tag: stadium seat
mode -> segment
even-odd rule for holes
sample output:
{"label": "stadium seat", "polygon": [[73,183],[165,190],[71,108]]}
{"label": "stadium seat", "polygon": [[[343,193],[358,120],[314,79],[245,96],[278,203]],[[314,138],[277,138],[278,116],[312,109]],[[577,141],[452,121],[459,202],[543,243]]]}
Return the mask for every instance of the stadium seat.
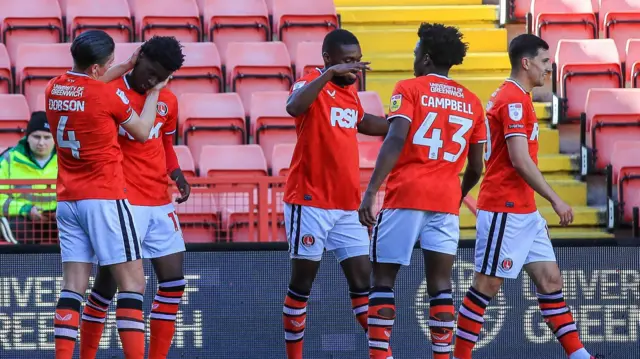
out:
{"label": "stadium seat", "polygon": [[640,137],[634,141],[618,141],[614,146],[612,156],[611,170],[613,177],[613,185],[617,184],[618,194],[617,199],[622,221],[629,224],[633,218],[632,214],[634,207],[640,207],[640,160],[637,155],[640,153]]}
{"label": "stadium seat", "polygon": [[623,87],[623,79],[620,61],[613,40],[609,39],[600,39],[598,40],[561,40],[559,43],[554,66],[552,85],[554,94],[554,110],[552,122],[557,123],[566,118],[571,119],[578,119],[583,111],[587,92],[593,88],[618,88]]}
{"label": "stadium seat", "polygon": [[224,63],[226,61],[225,57],[227,44],[231,42],[252,42],[269,41],[271,34],[269,17],[266,5],[263,0],[222,1],[218,0],[204,0],[204,8],[203,12],[204,28],[208,35],[209,41],[216,43]]}
{"label": "stadium seat", "polygon": [[[239,145],[245,143],[246,135],[245,112],[238,95],[234,93],[216,94],[192,93],[181,95],[179,99],[179,113],[178,130],[184,144],[188,146],[192,154],[200,154],[203,146],[210,144]],[[198,160],[202,157],[196,157],[196,166],[202,165]],[[200,174],[206,177],[206,172]]]}
{"label": "stadium seat", "polygon": [[531,32],[548,42],[550,49],[549,51],[551,55],[555,54],[559,40],[580,39],[596,39],[598,35],[596,18],[591,3],[584,0],[533,0],[531,4],[531,14],[530,18]]}
{"label": "stadium seat", "polygon": [[289,0],[273,0],[273,9],[274,35],[277,34],[277,39],[284,42],[292,56],[297,55],[297,44],[302,42],[309,41],[322,42],[326,34],[334,29],[338,28],[338,21],[333,0],[317,0],[311,1]]}
{"label": "stadium seat", "polygon": [[32,112],[39,111],[46,111],[45,94],[43,93],[39,93],[41,94],[38,94],[36,102],[32,105],[35,107],[30,107],[30,111]]}
{"label": "stadium seat", "polygon": [[[221,194],[219,200],[221,213],[222,225],[227,234],[227,240],[234,242],[256,242],[260,240],[259,236],[258,219],[259,212],[258,210],[259,202],[258,191],[254,189],[248,189],[242,192],[235,190],[235,191]],[[273,204],[273,200],[281,203],[282,192],[275,192],[269,189],[267,195],[268,227],[268,232],[267,237],[262,241],[276,241],[285,239],[284,220],[284,216],[281,209],[277,210],[279,206]],[[277,213],[272,213],[275,208]]]}
{"label": "stadium seat", "polygon": [[640,2],[636,1],[622,0],[602,0],[601,3],[599,18],[600,18],[600,28],[604,37],[614,39],[620,56],[624,56],[626,44],[629,39],[637,38],[640,31]]}
{"label": "stadium seat", "polygon": [[129,0],[131,11],[136,21],[136,30],[138,38],[142,41],[149,38],[154,35],[175,36],[180,42],[197,42],[202,40],[202,31],[200,25],[200,20],[198,7],[195,0]]}
{"label": "stadium seat", "polygon": [[177,156],[179,165],[183,173],[186,177],[196,177],[196,169],[194,160],[190,150],[187,146],[183,145],[175,145],[174,150]]}
{"label": "stadium seat", "polygon": [[250,127],[256,143],[261,146],[266,157],[268,166],[272,166],[271,156],[274,146],[279,143],[295,143],[297,138],[294,119],[286,112],[286,104],[288,96],[288,91],[277,91],[273,92],[253,92],[250,111]]}
{"label": "stadium seat", "polygon": [[626,85],[635,88],[639,87],[638,86],[638,76],[640,76],[640,39],[629,39],[626,45],[626,51],[624,57],[626,80]]}
{"label": "stadium seat", "polygon": [[511,13],[507,14],[510,20],[524,21],[531,8],[531,4],[532,0],[507,0],[510,4],[509,9]]}
{"label": "stadium seat", "polygon": [[267,176],[267,167],[265,158],[262,150],[260,146],[253,144],[248,145],[207,145],[202,147],[199,164],[201,177],[217,178],[226,177],[232,177]]}
{"label": "stadium seat", "polygon": [[6,48],[4,44],[0,43],[0,94],[5,94],[13,92],[13,88],[11,68],[11,61],[7,52]]}
{"label": "stadium seat", "polygon": [[272,158],[272,163],[271,168],[272,172],[272,176],[286,176],[288,173],[292,158],[295,147],[295,143],[280,143],[282,144],[277,144],[273,147]]}
{"label": "stadium seat", "polygon": [[[178,216],[185,241],[192,243],[209,243],[217,240],[219,236],[221,226],[219,205],[218,203],[219,193],[213,192],[205,186],[198,186],[192,183],[191,192],[189,200],[180,204],[173,201]],[[175,188],[172,198],[176,198],[179,194]]]}
{"label": "stadium seat", "polygon": [[142,44],[141,42],[137,42],[133,43],[121,42],[123,43],[116,43],[114,53],[114,64],[118,64],[123,62],[129,59],[130,57]]}
{"label": "stadium seat", "polygon": [[17,91],[25,95],[30,108],[37,108],[37,99],[39,94],[43,93],[49,81],[54,77],[62,74],[73,67],[73,61],[69,52],[70,44],[66,43],[56,44],[34,44],[28,43],[20,45],[15,60],[15,75]]}
{"label": "stadium seat", "polygon": [[134,30],[128,3],[127,0],[67,0],[66,9],[67,34],[71,40],[84,31],[90,29],[99,29],[109,33],[115,42],[130,42],[134,41]]}
{"label": "stadium seat", "polygon": [[174,73],[173,78],[168,84],[168,88],[178,96],[185,93],[194,93],[198,92],[213,93],[224,92],[223,75],[219,52],[215,44],[211,43],[183,43],[183,52],[185,55],[185,61],[182,68]]}
{"label": "stadium seat", "polygon": [[289,90],[293,82],[293,76],[291,68],[291,62],[286,46],[281,42],[264,42],[260,43],[250,42],[237,42],[228,44],[227,51],[226,78],[232,92],[237,92],[241,98],[248,116],[252,92],[261,91],[270,91]]}
{"label": "stadium seat", "polygon": [[[357,93],[365,112],[366,113],[384,118],[385,116],[384,107],[381,100],[379,96],[376,92],[372,91],[363,91]],[[383,137],[375,136],[370,136],[359,133],[357,135],[359,141],[363,142],[368,141],[382,141]]]}
{"label": "stadium seat", "polygon": [[324,61],[322,55],[322,42],[301,42],[297,47],[297,53],[295,57],[295,65],[296,79],[300,78],[308,73],[312,71],[316,71],[317,68],[324,68]]}
{"label": "stadium seat", "polygon": [[11,59],[15,59],[18,50],[18,46],[23,43],[59,43],[64,41],[64,30],[62,24],[61,11],[57,0],[32,0],[26,1],[8,0],[4,0],[0,2],[0,18],[2,33],[2,41],[6,46]]}
{"label": "stadium seat", "polygon": [[0,146],[5,147],[10,147],[15,146],[19,139],[25,135],[26,128],[30,117],[30,111],[26,100],[24,96],[19,94],[2,94],[0,97]]}
{"label": "stadium seat", "polygon": [[362,182],[367,183],[371,176],[375,167],[376,160],[382,144],[382,142],[374,142],[370,141],[368,142],[358,142],[359,151],[360,175]]}
{"label": "stadium seat", "polygon": [[[596,170],[602,170],[613,161],[612,153],[616,142],[627,140],[640,140],[640,123],[638,119],[640,115],[640,89],[600,89],[594,88],[589,91],[586,101],[586,108],[583,119],[582,155],[591,153],[591,158]],[[590,168],[582,168],[582,175],[588,174]],[[583,158],[581,162],[585,163],[587,159]]]}

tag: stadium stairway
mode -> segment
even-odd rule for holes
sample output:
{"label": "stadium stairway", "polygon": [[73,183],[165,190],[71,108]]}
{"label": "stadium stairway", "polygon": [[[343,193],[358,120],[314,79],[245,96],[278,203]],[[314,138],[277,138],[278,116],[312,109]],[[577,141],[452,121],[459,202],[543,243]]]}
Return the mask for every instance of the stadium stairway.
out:
{"label": "stadium stairway", "polygon": [[[413,50],[416,44],[418,27],[421,22],[428,21],[457,26],[461,29],[469,46],[469,52],[463,64],[452,69],[451,76],[478,95],[484,104],[509,74],[509,63],[507,51],[508,42],[506,29],[498,27],[498,7],[494,5],[483,5],[481,0],[334,0],[341,19],[342,27],[353,32],[360,39],[365,61],[370,61],[373,71],[366,74],[366,90],[378,92],[386,107],[394,86],[399,79],[413,77]],[[549,223],[552,238],[590,238],[611,237],[602,228],[604,221],[604,210],[587,206],[587,185],[575,179],[577,167],[576,158],[559,153],[559,133],[549,126],[549,105],[545,103],[535,103],[536,111],[540,121],[540,168],[551,185],[574,209],[575,217],[574,224],[568,228],[559,228],[557,217],[548,202],[537,196],[540,211]],[[463,238],[475,238],[475,215],[468,208],[462,208],[460,218]],[[472,191],[471,196],[477,198],[479,185]]]}

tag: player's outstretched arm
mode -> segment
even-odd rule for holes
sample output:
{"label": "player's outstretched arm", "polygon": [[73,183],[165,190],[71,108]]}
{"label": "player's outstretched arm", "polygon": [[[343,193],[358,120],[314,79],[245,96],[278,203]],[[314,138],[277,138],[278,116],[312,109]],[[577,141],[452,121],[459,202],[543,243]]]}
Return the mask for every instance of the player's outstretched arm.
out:
{"label": "player's outstretched arm", "polygon": [[385,179],[394,167],[403,149],[411,124],[409,121],[401,118],[397,118],[391,122],[389,132],[383,143],[376,161],[376,164],[360,207],[359,212],[360,220],[363,225],[370,227],[374,225],[376,220],[373,211],[373,206],[377,192]]}
{"label": "player's outstretched arm", "polygon": [[476,186],[480,179],[482,174],[483,166],[484,143],[474,143],[470,144],[467,161],[467,165],[463,176],[462,185],[461,183],[462,194],[461,201],[465,198],[470,191],[472,189]]}
{"label": "player's outstretched arm", "polygon": [[388,133],[389,129],[389,123],[385,118],[376,116],[371,114],[365,113],[362,121],[358,125],[358,132],[366,135],[373,136],[384,136]]}
{"label": "player's outstretched arm", "polygon": [[132,70],[136,63],[141,47],[138,47],[131,56],[128,60],[119,64],[110,67],[107,71],[103,76],[98,79],[101,81],[107,83],[112,81],[124,75],[131,70]]}
{"label": "player's outstretched arm", "polygon": [[549,201],[560,218],[560,224],[564,226],[573,222],[573,213],[571,207],[566,204],[551,187],[546,181],[538,168],[531,158],[529,153],[527,137],[522,136],[512,136],[506,139],[510,159],[514,168],[533,190]]}
{"label": "player's outstretched arm", "polygon": [[306,85],[294,90],[287,100],[286,110],[291,116],[296,117],[307,111],[327,83],[332,80],[334,76],[356,76],[355,73],[364,69],[368,69],[368,62],[357,62],[353,63],[349,63],[336,65],[331,67],[322,73],[323,74]]}

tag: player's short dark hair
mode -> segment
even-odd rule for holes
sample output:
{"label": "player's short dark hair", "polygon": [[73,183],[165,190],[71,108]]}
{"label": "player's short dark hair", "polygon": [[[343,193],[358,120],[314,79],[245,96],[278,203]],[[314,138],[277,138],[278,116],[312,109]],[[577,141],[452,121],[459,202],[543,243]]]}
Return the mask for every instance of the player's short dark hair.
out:
{"label": "player's short dark hair", "polygon": [[443,68],[451,68],[452,66],[462,64],[468,49],[468,44],[463,41],[463,35],[457,28],[440,24],[422,23],[418,31],[418,35],[420,39],[420,55],[423,57],[428,54],[434,65]]}
{"label": "player's short dark hair", "polygon": [[154,36],[145,42],[141,47],[141,53],[147,58],[158,63],[167,70],[172,72],[181,68],[184,62],[185,57],[182,51],[183,46],[180,43],[174,36]]}
{"label": "player's short dark hair", "polygon": [[513,39],[509,45],[508,52],[511,65],[514,68],[518,66],[523,58],[529,58],[537,56],[540,49],[549,50],[549,46],[548,43],[539,37],[531,34],[521,34]]}
{"label": "player's short dark hair", "polygon": [[359,41],[355,35],[347,30],[343,29],[337,29],[328,33],[324,38],[322,48],[322,52],[332,54],[342,46],[347,45],[359,45]]}
{"label": "player's short dark hair", "polygon": [[106,32],[99,30],[89,30],[82,33],[75,38],[71,46],[71,52],[75,65],[83,70],[94,64],[105,65],[109,58],[113,54],[115,47],[114,40]]}

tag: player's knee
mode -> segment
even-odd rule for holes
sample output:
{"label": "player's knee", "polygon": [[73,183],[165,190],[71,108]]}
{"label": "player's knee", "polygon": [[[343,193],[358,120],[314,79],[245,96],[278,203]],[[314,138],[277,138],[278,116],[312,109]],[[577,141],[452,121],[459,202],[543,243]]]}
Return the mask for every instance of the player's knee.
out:
{"label": "player's knee", "polygon": [[492,298],[498,293],[503,282],[503,279],[498,277],[488,276],[480,273],[476,273],[473,281],[472,285],[476,290],[485,295]]}
{"label": "player's knee", "polygon": [[548,294],[556,292],[562,290],[563,284],[563,280],[560,272],[558,271],[551,272],[545,273],[539,278],[537,291],[542,294]]}

